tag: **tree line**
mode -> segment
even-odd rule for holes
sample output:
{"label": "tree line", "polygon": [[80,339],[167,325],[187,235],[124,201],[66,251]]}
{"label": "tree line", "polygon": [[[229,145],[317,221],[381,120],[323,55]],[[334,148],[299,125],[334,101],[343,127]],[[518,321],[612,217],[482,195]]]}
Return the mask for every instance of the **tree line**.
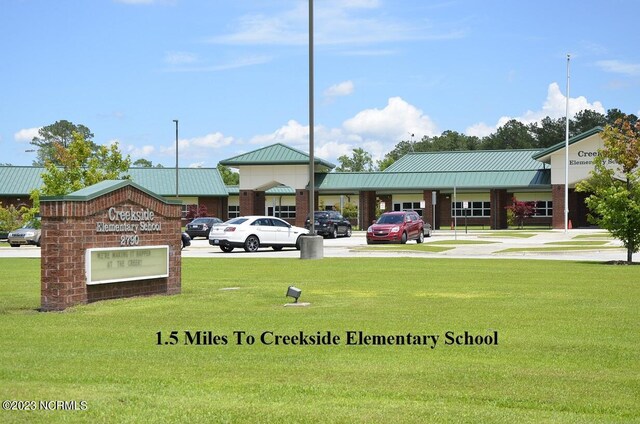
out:
{"label": "tree line", "polygon": [[[374,163],[370,153],[361,148],[353,149],[351,156],[343,155],[338,158],[339,165],[335,170],[339,172],[366,172],[386,169],[401,157],[408,153],[415,152],[494,150],[525,149],[543,149],[561,142],[565,139],[566,121],[564,117],[555,119],[547,116],[539,122],[526,124],[514,119],[510,120],[490,135],[483,137],[465,135],[456,131],[448,130],[437,136],[423,136],[420,141],[402,140],[380,160]],[[620,118],[635,123],[638,119],[634,114],[626,115],[618,109],[610,109],[604,114],[591,110],[584,110],[576,114],[574,118],[569,120],[569,136],[572,137],[599,126],[613,125]]]}
{"label": "tree line", "polygon": [[[47,165],[64,168],[64,151],[69,149],[75,137],[78,137],[84,140],[85,147],[90,155],[100,155],[101,146],[97,145],[93,140],[94,135],[89,128],[81,124],[75,124],[66,120],[59,120],[52,124],[43,127],[38,130],[38,135],[33,138],[31,144],[36,148],[36,159],[32,161],[33,166],[41,166],[46,167]],[[226,166],[218,165],[218,169],[226,185],[239,185],[239,175]],[[158,163],[154,165],[152,161],[144,158],[140,158],[130,163],[133,167],[156,168],[163,168],[163,165]]]}

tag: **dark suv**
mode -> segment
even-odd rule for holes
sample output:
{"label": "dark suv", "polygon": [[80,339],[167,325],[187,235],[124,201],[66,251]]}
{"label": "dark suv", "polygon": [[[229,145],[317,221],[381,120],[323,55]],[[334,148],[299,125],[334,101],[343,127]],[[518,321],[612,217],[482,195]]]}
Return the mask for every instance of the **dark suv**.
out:
{"label": "dark suv", "polygon": [[[314,214],[316,234],[321,235],[324,237],[335,238],[341,235],[349,238],[352,234],[352,229],[350,221],[345,218],[337,211],[316,211]],[[305,227],[309,230],[311,229],[310,221],[308,217],[305,223]]]}
{"label": "dark suv", "polygon": [[417,244],[424,242],[424,228],[425,224],[421,217],[414,211],[399,211],[397,212],[391,212],[383,213],[377,221],[367,229],[367,244],[379,242],[388,242],[405,244],[409,240],[416,240]]}
{"label": "dark suv", "polygon": [[203,237],[208,239],[210,230],[212,226],[223,222],[221,219],[213,217],[201,217],[195,219],[186,226],[186,232],[192,240],[196,237]]}

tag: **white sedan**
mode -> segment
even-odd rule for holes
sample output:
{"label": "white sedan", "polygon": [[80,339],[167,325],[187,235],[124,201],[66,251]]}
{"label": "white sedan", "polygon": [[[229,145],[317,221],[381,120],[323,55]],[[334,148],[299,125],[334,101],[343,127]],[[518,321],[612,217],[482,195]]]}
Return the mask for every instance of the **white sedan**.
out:
{"label": "white sedan", "polygon": [[294,247],[300,250],[300,236],[309,233],[307,229],[290,225],[282,219],[266,216],[246,216],[232,219],[220,224],[216,224],[211,228],[209,236],[209,245],[219,246],[222,251],[230,252],[237,247],[241,247],[248,252],[255,252],[261,247],[271,247],[275,250],[281,250],[286,246]]}

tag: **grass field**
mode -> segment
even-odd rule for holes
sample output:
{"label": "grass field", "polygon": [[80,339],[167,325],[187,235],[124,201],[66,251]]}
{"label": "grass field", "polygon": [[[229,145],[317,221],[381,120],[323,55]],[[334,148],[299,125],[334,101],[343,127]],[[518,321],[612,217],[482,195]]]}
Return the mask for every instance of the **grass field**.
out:
{"label": "grass field", "polygon": [[[554,261],[422,259],[415,258],[339,259],[328,258],[317,261],[253,259],[183,259],[182,294],[107,301],[76,307],[60,313],[39,313],[39,259],[0,259],[3,278],[0,282],[0,397],[4,401],[78,401],[85,401],[86,411],[0,411],[0,422],[107,422],[130,423],[161,422],[501,422],[640,422],[640,308],[640,267]],[[346,345],[346,331],[361,331],[369,335],[438,335],[436,347],[417,345]],[[340,345],[277,345],[260,343],[261,333],[295,336],[300,332],[339,335]],[[445,345],[445,333],[483,335],[499,332],[498,345]],[[200,330],[226,337],[226,346],[184,344],[186,333]],[[301,302],[311,302],[309,307],[283,307],[288,284],[302,288]],[[237,344],[234,331],[257,337],[254,344]],[[176,330],[177,345],[164,345]]]}
{"label": "grass field", "polygon": [[497,251],[496,253],[532,252],[559,252],[582,251],[591,251],[614,250],[621,250],[622,248],[618,246],[612,246],[590,245],[589,244],[583,245],[577,244],[579,245],[561,245],[536,247],[514,248],[509,248]]}
{"label": "grass field", "polygon": [[506,237],[519,238],[527,238],[534,237],[537,233],[530,232],[508,231],[503,231],[497,232],[493,231],[495,232],[479,233],[478,234],[479,237],[497,237],[502,238]]}

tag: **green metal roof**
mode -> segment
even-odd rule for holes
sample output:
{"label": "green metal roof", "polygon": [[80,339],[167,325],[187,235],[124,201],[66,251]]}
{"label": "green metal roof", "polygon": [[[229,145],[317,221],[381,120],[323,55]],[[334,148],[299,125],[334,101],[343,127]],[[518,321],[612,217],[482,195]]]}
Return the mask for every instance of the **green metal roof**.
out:
{"label": "green metal roof", "polygon": [[5,196],[16,196],[27,195],[33,190],[42,186],[43,184],[41,175],[44,170],[42,167],[20,166],[0,166],[0,195]]}
{"label": "green metal roof", "polygon": [[105,180],[91,186],[81,189],[69,194],[61,196],[45,196],[41,197],[40,201],[88,201],[124,187],[130,186],[134,187],[150,196],[155,198],[164,203],[173,204],[180,204],[181,200],[167,200],[129,180]]}
{"label": "green metal roof", "polygon": [[503,150],[499,151],[489,150],[469,151],[433,152],[409,153],[399,159],[383,172],[464,172],[487,171],[515,171],[543,169],[545,165],[535,160],[532,156],[540,151],[539,149],[527,149],[525,150]]}
{"label": "green metal roof", "polygon": [[[227,190],[219,173],[216,168],[179,168],[179,196],[228,196]],[[26,195],[36,188],[40,188],[43,184],[41,175],[44,171],[44,167],[0,166],[0,195],[7,196]],[[132,181],[146,190],[162,196],[175,196],[175,168],[130,168],[128,172]]]}
{"label": "green metal roof", "polygon": [[[271,188],[264,193],[267,195],[295,195],[295,189],[291,187],[282,185]],[[227,190],[230,195],[239,195],[240,191],[239,186],[227,186]]]}
{"label": "green metal roof", "polygon": [[[553,153],[566,147],[566,142],[563,141],[557,144],[539,152],[533,156],[534,159],[542,161],[547,161],[549,156]],[[605,130],[599,126],[583,133],[577,135],[573,137],[568,140],[570,146],[571,145],[603,131]]]}
{"label": "green metal roof", "polygon": [[538,169],[536,170],[508,171],[479,171],[457,172],[405,172],[340,173],[316,174],[316,186],[318,190],[328,191],[367,190],[408,190],[441,189],[453,189],[453,187],[471,189],[512,188],[550,188],[550,169]]}
{"label": "green metal roof", "polygon": [[[309,155],[303,152],[280,143],[268,146],[246,153],[221,161],[220,164],[227,166],[231,166],[235,167],[245,165],[284,165],[305,164],[309,164]],[[315,157],[313,162],[317,165],[321,165],[329,169],[335,168],[334,164]]]}
{"label": "green metal roof", "polygon": [[[227,196],[227,191],[221,176],[216,168],[179,168],[178,180],[179,186],[178,190],[180,196]],[[175,196],[175,168],[130,168],[128,172],[133,181],[152,192],[165,196]]]}

